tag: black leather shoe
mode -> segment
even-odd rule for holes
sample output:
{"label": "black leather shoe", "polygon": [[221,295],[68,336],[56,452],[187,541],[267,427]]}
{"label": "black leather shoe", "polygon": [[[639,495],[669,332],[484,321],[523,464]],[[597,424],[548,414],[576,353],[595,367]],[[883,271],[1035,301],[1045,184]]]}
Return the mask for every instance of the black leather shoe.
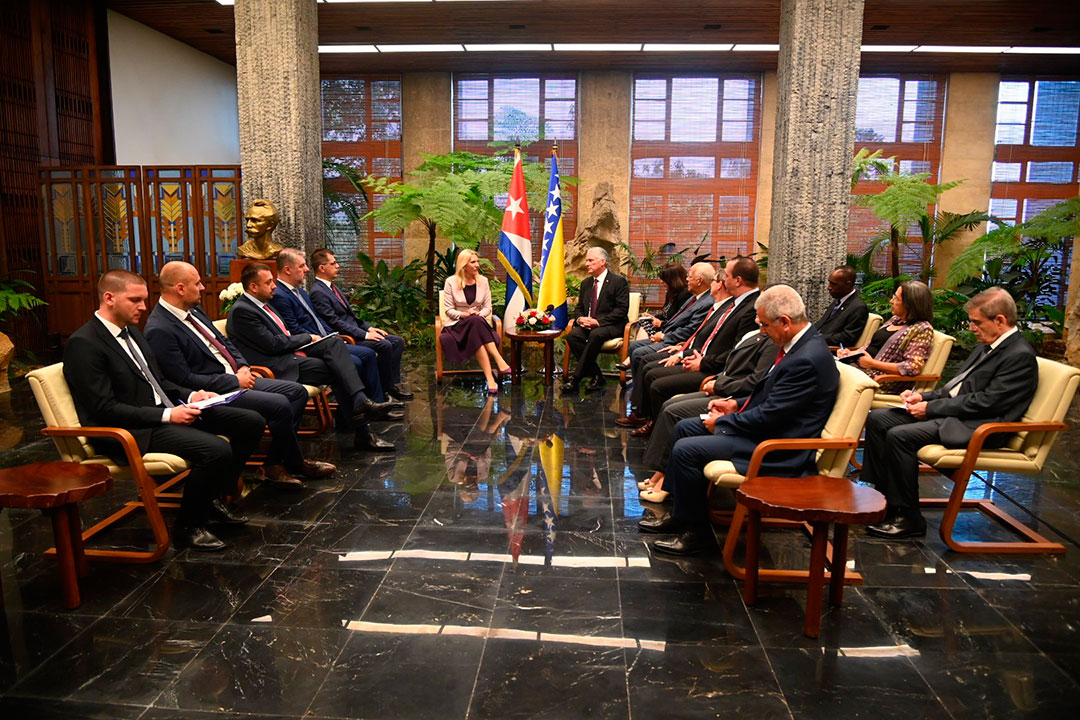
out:
{"label": "black leather shoe", "polygon": [[669,540],[659,540],[653,543],[653,548],[658,552],[666,554],[682,556],[699,554],[716,550],[716,541],[711,532],[697,532],[689,531],[681,534],[676,538]]}
{"label": "black leather shoe", "polygon": [[606,379],[602,376],[593,376],[586,381],[585,386],[587,391],[590,392],[602,390],[606,384]]}
{"label": "black leather shoe", "polygon": [[362,450],[379,452],[392,451],[396,449],[395,445],[379,438],[368,429],[361,429],[356,432],[354,440],[354,448],[358,450]]}
{"label": "black leather shoe", "polygon": [[211,509],[209,515],[210,521],[216,523],[236,525],[241,525],[248,522],[248,518],[242,514],[236,512],[229,508],[227,504],[221,499],[214,499],[211,504]]}
{"label": "black leather shoe", "polygon": [[216,552],[225,549],[226,544],[206,528],[197,526],[176,525],[173,530],[172,543],[178,549],[189,548],[196,551],[207,552]]}
{"label": "black leather shoe", "polygon": [[669,514],[643,519],[638,522],[638,527],[640,531],[650,533],[657,533],[662,534],[679,532],[680,528],[676,520]]}
{"label": "black leather shoe", "polygon": [[392,403],[388,402],[377,403],[365,398],[363,402],[354,407],[354,412],[352,418],[354,422],[359,423],[371,420],[387,419],[390,415],[393,409]]}
{"label": "black leather shoe", "polygon": [[867,525],[866,530],[867,534],[877,537],[889,539],[897,539],[926,536],[926,522],[920,517],[917,521],[901,515],[874,525]]}
{"label": "black leather shoe", "polygon": [[386,391],[388,395],[400,401],[408,401],[414,399],[414,394],[400,389],[398,386],[393,386]]}
{"label": "black leather shoe", "polygon": [[580,385],[580,381],[575,378],[567,382],[563,383],[560,387],[561,392],[566,393],[570,393],[578,391]]}
{"label": "black leather shoe", "polygon": [[405,408],[405,403],[399,400],[395,399],[387,393],[388,397],[391,398],[386,401],[393,410],[399,411]]}

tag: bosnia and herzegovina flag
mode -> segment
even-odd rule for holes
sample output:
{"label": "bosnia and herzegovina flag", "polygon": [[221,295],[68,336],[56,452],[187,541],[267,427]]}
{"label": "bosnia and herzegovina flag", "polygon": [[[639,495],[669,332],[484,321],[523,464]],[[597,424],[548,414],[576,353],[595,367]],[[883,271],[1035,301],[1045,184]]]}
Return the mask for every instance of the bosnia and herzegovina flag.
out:
{"label": "bosnia and herzegovina flag", "polygon": [[525,307],[534,307],[532,291],[532,257],[527,200],[520,153],[520,149],[515,149],[514,167],[498,245],[498,258],[507,272],[504,327],[514,327],[514,323]]}
{"label": "bosnia and herzegovina flag", "polygon": [[556,319],[555,327],[562,329],[568,326],[568,313],[566,299],[565,261],[560,180],[556,151],[552,150],[551,171],[547,206],[545,212],[545,226],[542,249],[540,288],[536,307],[545,312],[549,306],[553,307],[552,313]]}

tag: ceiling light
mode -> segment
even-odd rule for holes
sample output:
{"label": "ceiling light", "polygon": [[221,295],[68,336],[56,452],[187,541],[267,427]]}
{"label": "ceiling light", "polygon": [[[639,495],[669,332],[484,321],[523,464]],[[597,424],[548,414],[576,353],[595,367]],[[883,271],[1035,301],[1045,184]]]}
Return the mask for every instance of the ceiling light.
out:
{"label": "ceiling light", "polygon": [[342,45],[318,45],[318,52],[321,54],[350,53],[374,53],[378,51],[374,45],[340,44]]}
{"label": "ceiling light", "polygon": [[1007,54],[1080,54],[1080,47],[1012,47],[1003,51]]}
{"label": "ceiling light", "polygon": [[916,48],[913,52],[942,53],[959,53],[982,54],[990,54],[1001,53],[1009,49],[1007,46],[939,46],[923,45]]}
{"label": "ceiling light", "polygon": [[587,52],[598,51],[611,51],[615,52],[624,51],[641,51],[642,43],[556,43],[553,48],[557,51],[568,51],[572,52],[577,51]]}
{"label": "ceiling light", "polygon": [[377,47],[379,52],[384,53],[428,53],[451,52],[462,52],[464,49],[461,44],[450,44],[388,45],[379,44]]}
{"label": "ceiling light", "polygon": [[526,43],[508,43],[506,44],[466,44],[465,49],[469,52],[506,52],[521,51],[525,52],[538,51],[552,51],[552,46],[548,43],[542,44],[536,43],[532,44]]}
{"label": "ceiling light", "polygon": [[779,45],[777,44],[735,44],[732,51],[779,51]]}
{"label": "ceiling light", "polygon": [[912,52],[919,46],[914,45],[864,45],[860,47],[862,52],[897,52],[895,53]]}
{"label": "ceiling light", "polygon": [[686,44],[670,43],[646,43],[644,46],[644,51],[649,52],[695,52],[730,51],[734,45],[730,43],[715,44],[701,43],[690,43]]}

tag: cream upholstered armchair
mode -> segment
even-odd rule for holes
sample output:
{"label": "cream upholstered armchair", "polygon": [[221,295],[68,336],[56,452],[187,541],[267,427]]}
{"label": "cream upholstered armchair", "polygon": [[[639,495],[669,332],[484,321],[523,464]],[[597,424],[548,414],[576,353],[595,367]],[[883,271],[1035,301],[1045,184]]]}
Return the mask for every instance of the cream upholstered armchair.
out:
{"label": "cream upholstered armchair", "polygon": [[[1035,474],[1040,472],[1060,432],[1068,428],[1064,418],[1080,384],[1080,369],[1038,357],[1038,385],[1035,395],[1021,420],[1017,422],[986,423],[978,427],[966,448],[951,449],[938,445],[925,446],[917,455],[922,462],[950,477],[954,484],[949,498],[927,498],[920,501],[921,506],[945,509],[940,528],[940,535],[949,548],[957,552],[1030,554],[1043,553],[1065,553],[1065,546],[1048,539],[1004,512],[989,499],[964,498],[972,474],[977,470],[1013,473]],[[1024,537],[1023,541],[959,541],[952,536],[958,514],[964,508],[975,508]],[[998,433],[1015,433],[1007,445],[999,449],[983,449],[987,437]]]}
{"label": "cream upholstered armchair", "polygon": [[[145,512],[154,538],[154,548],[146,551],[113,550],[90,548],[85,549],[86,557],[120,562],[153,562],[160,558],[169,547],[169,534],[160,508],[179,508],[180,493],[167,492],[187,475],[189,467],[184,459],[168,453],[153,453],[141,454],[133,437],[127,430],[121,428],[81,426],[71,393],[63,373],[63,362],[28,372],[28,380],[46,425],[41,433],[53,439],[62,460],[84,464],[104,465],[116,481],[134,480],[140,499],[126,503],[122,508],[84,532],[82,537],[86,540],[142,508]],[[123,448],[128,465],[118,465],[110,458],[97,452],[93,444],[94,438],[108,438],[119,442]],[[154,478],[166,478],[159,485]]]}
{"label": "cream upholstered armchair", "polygon": [[[640,316],[642,296],[641,292],[629,292],[628,320],[622,337],[617,337],[610,339],[601,346],[601,353],[615,354],[619,356],[619,364],[627,359],[629,345],[634,326]],[[571,357],[568,344],[564,349],[563,368],[563,378],[568,377]],[[620,383],[626,384],[626,370],[619,370]]]}
{"label": "cream upholstered armchair", "polygon": [[[867,320],[859,337],[853,347],[861,347],[869,343],[873,336],[882,325],[883,319],[881,315],[874,313],[869,313]],[[830,346],[830,349],[835,352],[840,346]]]}
{"label": "cream upholstered armchair", "polygon": [[[445,313],[445,291],[440,291],[438,297],[438,305],[439,313],[435,320],[435,351],[436,355],[435,372],[436,382],[441,383],[444,375],[470,374],[481,372],[480,367],[454,369],[450,370],[444,369],[444,360],[440,340],[441,335],[444,325],[450,320]],[[502,319],[492,312],[491,320],[499,345],[502,346],[503,334]]]}
{"label": "cream upholstered armchair", "polygon": [[[919,375],[907,376],[896,374],[889,374],[878,376],[875,380],[880,384],[895,382],[911,382],[913,389],[919,392],[926,392],[932,390],[941,379],[944,368],[955,342],[955,338],[935,329],[930,351]],[[899,395],[880,393],[875,394],[872,409],[901,406],[903,402]]]}
{"label": "cream upholstered armchair", "polygon": [[[315,428],[307,427],[301,428],[297,434],[303,436],[320,435],[324,433],[332,426],[333,420],[332,408],[327,397],[330,389],[325,386],[314,386],[305,384],[309,399],[307,410],[314,414],[317,422]],[[269,368],[257,365],[251,367],[251,371],[257,376],[274,379],[274,374]],[[227,320],[222,319],[212,321],[216,329],[227,337]]]}
{"label": "cream upholstered armchair", "polygon": [[[878,384],[859,369],[836,362],[840,374],[837,394],[833,409],[819,438],[770,439],[759,443],[753,455],[745,476],[739,473],[729,460],[714,460],[705,466],[705,476],[711,481],[710,490],[714,487],[737,488],[748,479],[758,476],[761,464],[769,452],[786,450],[817,449],[817,472],[822,476],[843,477],[847,474],[847,465],[858,443]],[[738,579],[744,578],[744,569],[734,562],[734,553],[746,512],[742,505],[738,505],[730,519],[730,525],[723,550],[724,563],[729,572]],[[807,582],[809,575],[807,570],[759,570],[759,578],[763,581],[788,582]],[[846,584],[860,584],[863,578],[857,573],[848,573],[845,577]],[[722,522],[728,519],[724,514],[714,513],[713,520]],[[790,525],[785,520],[771,524],[778,525]],[[793,483],[799,482],[799,478],[791,478]],[[827,553],[832,557],[831,546]]]}

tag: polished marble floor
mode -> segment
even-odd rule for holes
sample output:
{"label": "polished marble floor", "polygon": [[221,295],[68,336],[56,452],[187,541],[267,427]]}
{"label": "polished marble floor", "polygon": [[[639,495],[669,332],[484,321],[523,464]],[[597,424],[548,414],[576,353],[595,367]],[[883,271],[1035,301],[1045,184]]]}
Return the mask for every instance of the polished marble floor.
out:
{"label": "polished marble floor", "polygon": [[[27,718],[550,718],[947,718],[1076,717],[1080,706],[1080,499],[1080,441],[1074,431],[1058,444],[1049,467],[1038,479],[998,476],[995,485],[1064,534],[1067,555],[1032,559],[954,555],[937,538],[935,513],[925,541],[886,544],[853,532],[851,556],[867,582],[846,592],[844,606],[826,612],[819,641],[802,636],[804,592],[764,584],[758,604],[749,608],[717,558],[671,559],[653,553],[634,525],[645,511],[636,496],[644,443],[613,425],[621,405],[616,386],[572,402],[529,379],[489,400],[480,381],[464,377],[442,387],[416,380],[405,422],[382,428],[399,450],[392,455],[353,454],[350,437],[331,434],[306,442],[309,455],[338,463],[337,474],[294,494],[255,486],[240,504],[252,520],[246,528],[221,530],[232,546],[219,555],[172,551],[154,565],[93,565],[77,611],[61,610],[55,568],[40,552],[51,544],[51,530],[42,515],[18,511],[0,512],[0,577],[3,603],[0,627],[0,719]],[[50,443],[37,438],[37,411],[24,385],[0,409],[0,466],[56,457]],[[809,557],[807,539],[792,530],[767,532],[763,563],[797,567]],[[84,522],[103,515],[124,498],[122,490],[83,507]],[[146,538],[145,528],[135,521],[104,538],[119,545]],[[984,520],[965,517],[964,533],[981,537],[997,534]],[[944,481],[927,478],[924,494],[944,494]],[[975,482],[974,495],[992,493]]]}

